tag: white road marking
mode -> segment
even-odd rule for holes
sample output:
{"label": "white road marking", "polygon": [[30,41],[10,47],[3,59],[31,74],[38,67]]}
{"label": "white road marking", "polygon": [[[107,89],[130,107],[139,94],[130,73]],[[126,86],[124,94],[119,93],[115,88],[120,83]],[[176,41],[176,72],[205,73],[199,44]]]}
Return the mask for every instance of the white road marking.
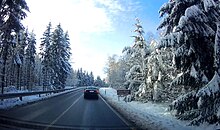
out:
{"label": "white road marking", "polygon": [[67,111],[69,111],[72,106],[76,104],[83,95],[82,95],[72,103],[68,108],[55,119],[48,127],[47,125],[47,128],[44,129],[46,130],[50,129],[48,128],[50,127],[58,121]]}
{"label": "white road marking", "polygon": [[134,128],[130,127],[131,126],[130,123],[129,123],[117,112],[104,100],[102,96],[98,96],[101,97],[102,101],[116,114],[126,125],[132,129]]}

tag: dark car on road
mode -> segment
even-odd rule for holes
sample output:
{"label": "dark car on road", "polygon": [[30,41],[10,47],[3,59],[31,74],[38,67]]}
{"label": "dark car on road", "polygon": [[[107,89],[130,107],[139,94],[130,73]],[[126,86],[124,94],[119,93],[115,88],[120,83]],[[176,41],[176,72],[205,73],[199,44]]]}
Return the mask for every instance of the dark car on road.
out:
{"label": "dark car on road", "polygon": [[84,89],[84,98],[86,99],[93,98],[98,99],[99,98],[98,94],[99,96],[99,89],[95,87],[88,87]]}

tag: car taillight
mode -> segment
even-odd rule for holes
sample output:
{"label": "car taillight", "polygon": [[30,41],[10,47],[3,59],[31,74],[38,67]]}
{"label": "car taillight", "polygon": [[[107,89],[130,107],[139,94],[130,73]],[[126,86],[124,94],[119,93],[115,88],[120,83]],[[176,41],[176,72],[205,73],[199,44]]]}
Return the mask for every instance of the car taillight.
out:
{"label": "car taillight", "polygon": [[96,93],[99,94],[99,90],[96,90]]}

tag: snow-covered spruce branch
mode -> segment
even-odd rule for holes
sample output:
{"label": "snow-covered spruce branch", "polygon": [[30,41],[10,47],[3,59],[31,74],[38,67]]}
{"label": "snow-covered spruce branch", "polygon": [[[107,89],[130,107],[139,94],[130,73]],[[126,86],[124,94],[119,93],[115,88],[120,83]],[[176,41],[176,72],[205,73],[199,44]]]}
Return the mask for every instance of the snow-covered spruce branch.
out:
{"label": "snow-covered spruce branch", "polygon": [[191,124],[193,125],[197,125],[205,121],[211,123],[211,122],[215,122],[219,119],[220,119],[220,93],[219,85],[220,83],[220,78],[218,74],[216,72],[212,80],[205,86],[202,88],[197,92],[193,91],[186,94],[177,98],[170,106],[170,110],[176,110],[176,116],[180,119],[190,119],[192,120]]}

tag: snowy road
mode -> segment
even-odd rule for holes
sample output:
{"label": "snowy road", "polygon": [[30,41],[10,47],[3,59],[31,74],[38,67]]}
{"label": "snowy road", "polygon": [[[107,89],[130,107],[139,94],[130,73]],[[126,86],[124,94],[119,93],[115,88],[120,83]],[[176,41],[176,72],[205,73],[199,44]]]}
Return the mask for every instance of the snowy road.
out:
{"label": "snowy road", "polygon": [[55,97],[35,103],[24,106],[19,107],[8,110],[0,110],[0,126],[6,126],[3,124],[7,124],[11,123],[12,124],[6,127],[12,127],[16,126],[29,128],[34,129],[56,129],[54,128],[61,129],[85,129],[89,128],[100,129],[129,129],[131,128],[128,122],[125,120],[107,105],[105,101],[100,97],[99,100],[85,100],[83,97],[83,90],[78,90],[59,96]]}

